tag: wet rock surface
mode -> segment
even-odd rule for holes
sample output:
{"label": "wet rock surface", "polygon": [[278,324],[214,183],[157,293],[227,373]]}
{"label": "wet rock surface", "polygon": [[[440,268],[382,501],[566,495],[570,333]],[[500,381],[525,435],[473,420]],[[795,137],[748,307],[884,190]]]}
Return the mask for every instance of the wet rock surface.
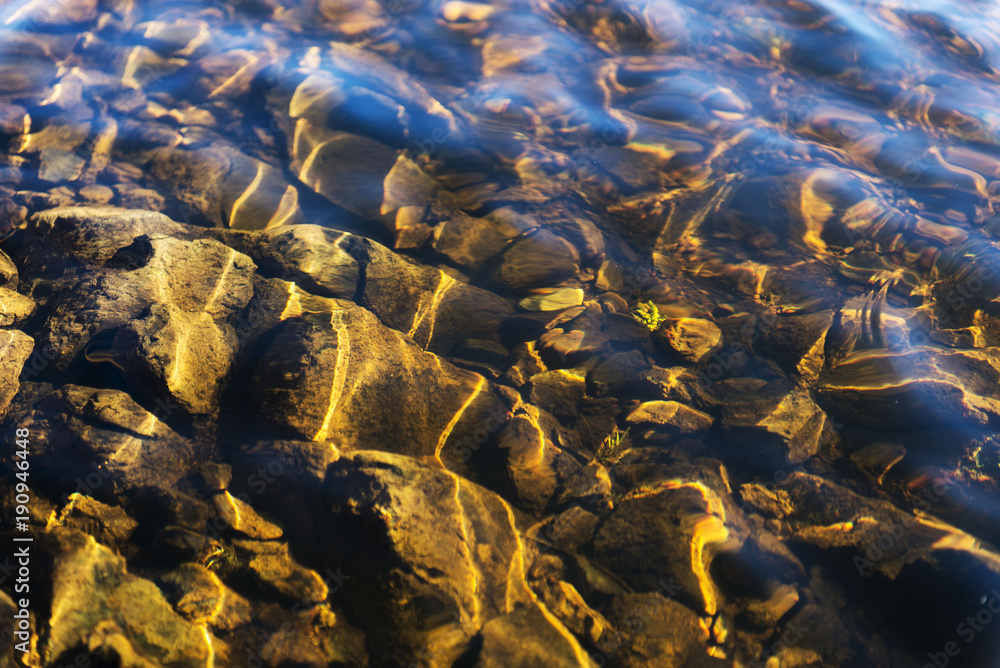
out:
{"label": "wet rock surface", "polygon": [[[957,13],[887,6],[861,13],[829,3],[440,2],[132,3],[39,0],[0,10],[0,434],[26,446],[30,468],[2,459],[4,517],[27,514],[32,544],[29,666],[758,666],[922,666],[946,656],[971,667],[992,666],[1000,648],[988,622],[1000,609],[1000,381],[996,17],[970,6]],[[0,609],[12,617],[19,604],[12,577],[0,577]],[[28,479],[32,498],[22,513],[17,486]],[[23,535],[7,522],[0,539]]]}
{"label": "wet rock surface", "polygon": [[[631,317],[591,301],[533,323],[509,300],[419,265],[367,239],[310,225],[226,234],[175,222],[162,215],[105,208],[58,211],[29,218],[20,243],[39,261],[16,268],[17,283],[38,305],[22,330],[8,327],[7,425],[31,431],[33,463],[46,474],[39,492],[53,504],[41,547],[53,561],[53,594],[58,602],[87,598],[80,614],[52,613],[44,656],[112,656],[124,663],[195,665],[234,660],[242,647],[272,643],[274,655],[310,665],[528,665],[694,665],[769,652],[771,633],[803,633],[803,645],[782,660],[806,662],[843,655],[808,623],[830,613],[830,594],[810,581],[807,568],[829,568],[903,596],[908,578],[928,577],[940,595],[966,581],[946,568],[992,581],[997,575],[992,553],[974,539],[976,528],[947,514],[965,498],[951,488],[915,517],[911,487],[924,469],[906,462],[913,449],[868,448],[840,461],[864,469],[872,498],[826,478],[845,447],[828,412],[839,416],[894,368],[875,351],[846,357],[842,365],[863,365],[866,375],[824,370],[814,393],[781,380],[779,367],[760,363],[760,376],[705,382],[707,365],[656,347],[656,334]],[[923,373],[914,396],[934,382],[962,388],[927,424],[954,416],[978,425],[991,420],[990,352],[912,350],[898,356]],[[447,314],[451,290],[494,298],[500,333]],[[734,474],[707,457],[709,446],[733,452],[734,467],[759,453],[798,472],[773,479]],[[860,616],[826,621],[860,638]],[[954,380],[967,368],[976,368],[982,385]],[[821,340],[824,323],[811,322],[803,340]],[[492,354],[473,362],[466,350],[476,344]],[[847,411],[863,429],[869,414],[859,408]],[[889,625],[877,637],[896,638],[905,632]],[[498,359],[514,366],[500,377]]]}

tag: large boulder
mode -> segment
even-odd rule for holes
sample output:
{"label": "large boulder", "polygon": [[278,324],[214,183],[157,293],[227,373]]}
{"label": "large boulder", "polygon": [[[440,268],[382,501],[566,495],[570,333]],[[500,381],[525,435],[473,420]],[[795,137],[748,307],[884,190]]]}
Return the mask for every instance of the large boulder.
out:
{"label": "large boulder", "polygon": [[281,437],[332,442],[342,449],[378,449],[419,456],[439,456],[442,451],[481,429],[491,416],[499,423],[505,419],[505,410],[485,378],[473,372],[460,369],[432,354],[423,351],[402,334],[381,324],[371,312],[356,306],[328,302],[326,312],[288,318],[275,326],[268,345],[254,358],[249,402],[260,425]]}
{"label": "large boulder", "polygon": [[186,474],[192,464],[193,454],[190,442],[180,437],[165,424],[166,410],[158,407],[151,413],[122,391],[97,389],[67,384],[39,401],[18,427],[30,430],[36,461],[55,480],[59,480],[68,494],[76,492],[101,498],[112,497],[113,493],[154,484],[170,485]]}
{"label": "large boulder", "polygon": [[711,565],[717,554],[737,549],[739,545],[738,534],[731,532],[723,497],[712,485],[698,480],[671,480],[634,491],[616,503],[615,507],[596,529],[593,546],[598,562],[615,572],[637,591],[656,591],[664,581],[675,580],[680,590],[678,595],[707,615],[715,615],[723,603],[722,595],[710,572]]}
{"label": "large boulder", "polygon": [[[86,271],[67,270],[62,276],[46,275],[45,282],[55,281],[61,288],[51,302],[41,339],[53,349],[56,368],[65,369],[83,357],[89,362],[112,364],[120,370],[132,390],[150,400],[177,404],[190,415],[211,413],[240,342],[234,324],[253,295],[252,277],[256,268],[251,259],[214,240],[192,238],[195,232],[160,215],[105,209],[40,213],[32,219],[33,242],[50,248],[39,252],[83,264]],[[32,277],[32,284],[38,287],[38,277]]]}
{"label": "large boulder", "polygon": [[379,655],[372,660],[394,665],[449,666],[470,647],[474,637],[482,632],[484,638],[511,637],[509,624],[530,631],[535,639],[529,643],[544,654],[580,656],[583,650],[560,622],[537,606],[527,584],[524,567],[530,557],[516,527],[512,510],[499,496],[440,468],[423,464],[409,457],[379,452],[357,452],[331,465],[325,483],[334,512],[327,539],[319,549],[330,563],[342,564],[355,583],[341,592],[350,599],[355,614],[371,624],[371,646]]}
{"label": "large boulder", "polygon": [[819,396],[835,414],[862,425],[883,428],[890,426],[908,427],[959,423],[982,424],[1000,419],[1000,349],[992,348],[973,350],[945,350],[926,347],[914,347],[904,351],[869,350],[853,354],[836,367],[820,377],[817,389]]}

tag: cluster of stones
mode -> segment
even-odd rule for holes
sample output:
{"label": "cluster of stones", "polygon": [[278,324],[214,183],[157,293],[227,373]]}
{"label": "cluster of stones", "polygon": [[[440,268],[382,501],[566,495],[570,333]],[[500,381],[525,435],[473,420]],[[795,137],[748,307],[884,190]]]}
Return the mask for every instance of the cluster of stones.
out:
{"label": "cluster of stones", "polygon": [[[878,48],[858,33],[859,53],[839,49],[847,25],[797,36],[826,45],[840,85],[877,99],[878,113],[814,103],[791,118],[778,97],[759,100],[734,72],[753,65],[777,91],[801,86],[788,72],[810,72],[812,51],[795,41],[784,55],[746,19],[736,35],[719,33],[698,57],[677,56],[678,41],[693,40],[680,12],[652,17],[615,2],[480,3],[449,1],[431,10],[370,1],[249,4],[230,17],[217,8],[70,0],[27,3],[0,33],[0,356],[0,427],[32,433],[33,525],[46,568],[32,583],[52,605],[34,610],[34,664],[58,666],[98,660],[128,666],[497,666],[922,665],[926,640],[934,651],[1000,579],[997,421],[1000,417],[1000,331],[991,315],[998,293],[992,218],[1000,164],[982,147],[934,148],[925,138],[989,142],[980,96],[969,94],[951,118],[875,65]],[[770,3],[790,25],[821,25],[819,8],[800,2]],[[925,208],[908,207],[890,187],[904,177]],[[969,662],[996,649],[984,635],[962,655]],[[960,36],[915,13],[904,18],[923,30]],[[634,318],[643,303],[655,303],[663,322]],[[405,46],[439,43],[439,63]],[[782,132],[759,120],[783,118]],[[741,56],[722,47],[743,40]]]}
{"label": "cluster of stones", "polygon": [[[33,621],[47,639],[36,649],[42,661],[109,651],[124,663],[201,665],[263,651],[269,663],[447,665],[471,655],[481,665],[584,665],[613,659],[625,665],[684,665],[689,659],[760,655],[776,630],[812,628],[802,642],[778,652],[789,663],[844,656],[844,639],[889,637],[866,626],[862,612],[840,609],[831,573],[808,565],[793,546],[806,545],[840,554],[862,584],[872,577],[905,587],[907,568],[935,568],[944,556],[960,571],[934,571],[941,587],[993,566],[996,557],[956,524],[907,513],[891,501],[861,494],[829,480],[838,460],[864,474],[874,488],[902,503],[915,478],[905,448],[868,447],[845,462],[829,415],[815,401],[872,401],[883,389],[844,383],[845,366],[886,364],[885,357],[859,357],[821,374],[818,395],[794,383],[795,370],[813,347],[794,318],[779,319],[755,338],[741,316],[670,318],[654,333],[606,300],[558,310],[526,323],[511,302],[415,263],[368,239],[306,224],[250,233],[198,228],[143,211],[77,207],[37,213],[16,237],[22,272],[5,255],[7,328],[3,370],[4,423],[31,431],[39,498],[32,508],[40,547],[51,555],[52,614]],[[928,349],[909,352],[912,368],[928,365],[912,391],[893,394],[917,402],[940,396],[934,407],[940,419],[992,420],[998,361],[986,351],[941,353]],[[788,359],[770,380],[748,377],[708,381],[709,369],[741,332],[748,340],[742,365],[763,364],[756,351],[785,343]],[[505,373],[431,350],[457,340],[504,346],[511,364]],[[480,323],[448,312],[492,297],[498,302],[494,339],[485,338]],[[962,499],[941,472],[925,482],[934,492],[924,504],[939,517]],[[773,481],[732,473],[786,467]],[[452,297],[435,298],[444,284]]]}

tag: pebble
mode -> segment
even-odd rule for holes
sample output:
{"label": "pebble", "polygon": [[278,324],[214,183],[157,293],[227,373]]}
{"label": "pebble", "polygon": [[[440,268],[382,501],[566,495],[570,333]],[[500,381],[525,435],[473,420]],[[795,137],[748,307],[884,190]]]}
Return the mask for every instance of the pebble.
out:
{"label": "pebble", "polygon": [[539,312],[560,310],[581,305],[584,299],[584,290],[577,288],[563,288],[547,294],[530,296],[523,299],[518,303],[519,307],[525,310]]}

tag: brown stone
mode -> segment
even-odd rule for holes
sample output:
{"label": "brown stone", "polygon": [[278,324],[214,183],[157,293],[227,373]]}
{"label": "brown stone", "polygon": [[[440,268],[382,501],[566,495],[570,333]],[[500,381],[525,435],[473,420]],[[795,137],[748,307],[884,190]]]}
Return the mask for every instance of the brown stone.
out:
{"label": "brown stone", "polygon": [[711,416],[683,404],[673,401],[654,401],[641,404],[628,414],[625,419],[628,424],[635,425],[650,424],[664,427],[681,434],[692,434],[706,431],[714,424]]}
{"label": "brown stone", "polygon": [[0,287],[0,327],[5,327],[16,326],[28,318],[33,312],[35,308],[35,304],[33,300],[9,289]]}
{"label": "brown stone", "polygon": [[551,624],[550,618],[542,614],[537,607],[527,607],[496,618],[485,625],[481,633],[482,647],[474,668],[504,668],[510,666],[550,666],[554,668],[575,668],[582,665],[587,665],[588,657],[573,636],[564,630],[562,634]]}
{"label": "brown stone", "polygon": [[34,346],[33,338],[17,330],[0,330],[0,418],[3,417],[20,387],[20,378],[22,370],[32,353]]}
{"label": "brown stone", "polygon": [[677,601],[669,599],[659,593],[635,593],[616,597],[606,611],[608,621],[620,629],[622,644],[618,646],[606,644],[607,656],[620,656],[625,665],[641,668],[680,668],[686,665],[689,658],[704,653],[707,633],[700,627],[698,617],[694,612]]}
{"label": "brown stone", "polygon": [[883,428],[889,425],[908,427],[945,424],[958,420],[972,424],[983,424],[1000,417],[1000,354],[996,349],[946,350],[924,347],[914,347],[902,352],[874,350],[855,353],[835,368],[821,376],[817,387],[819,396],[837,416],[861,424]]}
{"label": "brown stone", "polygon": [[787,457],[787,462],[798,463],[806,460],[817,454],[822,446],[833,438],[832,422],[827,415],[813,400],[809,390],[799,389],[788,391],[763,391],[737,402],[723,404],[721,424],[724,433],[731,438],[756,448],[767,446]]}
{"label": "brown stone", "polygon": [[204,666],[214,652],[212,635],[175,613],[154,583],[127,572],[125,560],[81,532],[59,528],[55,536],[60,548],[53,565],[52,579],[53,583],[52,606],[46,649],[56,657],[82,646],[118,658],[122,665],[143,665],[141,657],[150,657],[162,664],[194,668]]}
{"label": "brown stone", "polygon": [[682,318],[669,321],[658,330],[656,339],[691,364],[697,364],[703,361],[720,348],[723,339],[721,330],[712,321],[695,318]]}

